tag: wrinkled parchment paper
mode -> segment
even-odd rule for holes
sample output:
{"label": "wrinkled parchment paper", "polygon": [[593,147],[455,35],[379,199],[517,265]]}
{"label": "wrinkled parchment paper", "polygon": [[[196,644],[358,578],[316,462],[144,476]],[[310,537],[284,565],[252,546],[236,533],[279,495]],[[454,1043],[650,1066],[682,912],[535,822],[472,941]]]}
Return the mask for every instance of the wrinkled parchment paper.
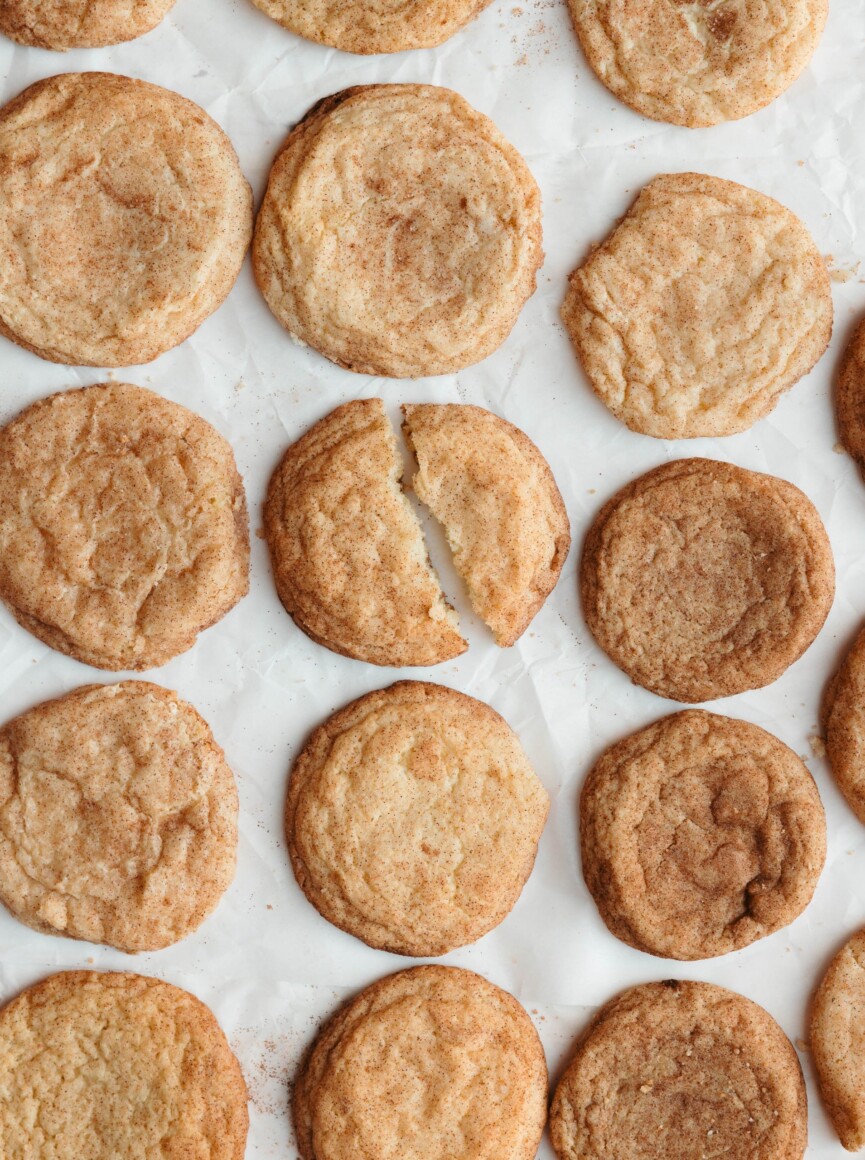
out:
{"label": "wrinkled parchment paper", "polygon": [[[338,657],[308,640],[281,610],[272,585],[264,543],[253,534],[252,589],[247,599],[185,655],[147,676],[189,698],[211,724],[238,778],[241,802],[240,871],[216,913],[195,935],[165,952],[136,956],[34,933],[0,911],[0,1001],[53,970],[85,966],[155,974],[193,991],[213,1008],[241,1061],[251,1093],[250,1160],[296,1155],[288,1119],[288,1081],[318,1024],[347,994],[410,962],[368,948],[327,924],[304,900],[290,872],[281,821],[288,770],[309,731],[339,705],[403,676],[430,678],[490,702],[516,729],[554,801],[535,870],[511,916],[482,941],[443,960],[477,970],[515,994],[531,1012],[544,1041],[553,1081],[593,1009],[626,985],[670,976],[709,980],[735,989],[766,1006],[797,1045],[809,1085],[810,1157],[842,1156],[820,1106],[805,1038],[807,998],[834,951],[865,921],[865,830],[848,810],[812,744],[822,686],[865,615],[865,487],[836,442],[829,390],[840,350],[865,303],[865,148],[865,9],[859,0],[833,0],[826,33],[808,71],[784,97],[746,121],[698,131],[656,124],[619,105],[596,80],[580,54],[562,0],[497,0],[466,30],[438,49],[378,58],[351,57],[287,34],[244,0],[180,0],[165,24],[138,42],[105,50],[53,54],[0,41],[0,97],[4,102],[38,79],[67,70],[110,70],[160,83],[197,101],[228,131],[259,199],[273,158],[288,129],[319,97],[362,82],[419,81],[452,86],[492,119],[525,155],[544,197],[546,259],[536,292],[504,347],[482,364],[455,376],[404,383],[354,375],[291,343],[257,295],[248,261],[229,300],[188,342],[145,367],[116,372],[116,378],[147,386],[200,412],[230,439],[245,479],[255,533],[266,481],[286,445],[333,407],[351,398],[381,395],[394,419],[403,401],[468,401],[490,408],[523,428],[548,456],[568,506],[575,543],[557,589],[517,647],[502,652],[472,614],[436,530],[431,528],[431,549],[471,644],[463,658],[430,670],[386,671]],[[830,854],[813,903],[794,925],[734,955],[697,964],[667,963],[623,946],[603,926],[580,876],[575,807],[582,778],[603,747],[678,707],[634,686],[595,646],[582,620],[575,580],[581,540],[599,505],[628,479],[663,461],[695,453],[790,478],[811,497],[829,528],[838,568],[838,595],[826,626],[811,649],[774,686],[707,706],[768,728],[804,757],[817,780],[828,815]],[[740,181],[780,199],[805,220],[834,273],[835,338],[817,368],[750,432],[724,439],[667,443],[627,432],[590,393],[557,317],[567,274],[623,213],[643,183],[657,173],[689,168]],[[117,679],[49,651],[0,610],[0,720],[84,683]],[[0,422],[52,391],[105,380],[107,374],[52,365],[0,339]]]}

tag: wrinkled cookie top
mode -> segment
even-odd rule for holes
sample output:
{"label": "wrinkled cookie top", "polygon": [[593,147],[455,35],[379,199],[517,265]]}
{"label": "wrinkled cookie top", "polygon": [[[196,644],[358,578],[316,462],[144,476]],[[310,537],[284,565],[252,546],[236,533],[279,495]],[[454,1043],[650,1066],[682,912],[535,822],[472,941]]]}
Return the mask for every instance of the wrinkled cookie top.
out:
{"label": "wrinkled cookie top", "polygon": [[229,139],[201,108],[173,92],[141,81],[106,73],[63,74],[33,85],[0,111],[0,248],[5,256],[0,275],[0,333],[55,362],[111,367],[146,363],[185,339],[222,302],[236,279],[252,233],[252,197]]}
{"label": "wrinkled cookie top", "polygon": [[656,693],[682,701],[702,701],[761,687],[773,681],[806,650],[824,623],[834,596],[834,565],[829,540],[816,509],[801,491],[786,481],[709,459],[683,459],[662,465],[633,481],[609,500],[596,518],[584,545],[581,580],[584,610],[592,634],[610,658],[636,682]]}
{"label": "wrinkled cookie top", "polygon": [[865,629],[860,631],[837,672],[827,686],[823,704],[823,719],[827,757],[833,774],[850,807],[865,824]]}
{"label": "wrinkled cookie top", "polygon": [[210,914],[235,875],[238,801],[234,778],[206,723],[191,706],[160,686],[130,680],[113,686],[88,686],[29,710],[0,729],[0,899],[19,919],[41,931],[102,943],[130,952],[160,949],[188,935]]}
{"label": "wrinkled cookie top", "polygon": [[865,931],[860,931],[841,949],[832,961],[815,995],[811,1013],[810,1045],[824,1103],[844,1148],[854,1153],[865,1147],[865,997]]}
{"label": "wrinkled cookie top", "polygon": [[646,186],[620,224],[571,277],[562,315],[593,389],[613,413],[631,429],[664,439],[733,434],[746,429],[774,408],[780,396],[812,368],[825,350],[832,332],[833,308],[828,271],[813,238],[798,218],[778,202],[743,185],[700,174],[679,173],[657,177]]}
{"label": "wrinkled cookie top", "polygon": [[768,4],[763,0],[568,0],[572,17],[588,62],[605,85],[621,100],[647,117],[692,127],[705,126],[745,117],[770,103],[794,82],[807,65],[818,44],[828,13],[828,0],[782,0]]}
{"label": "wrinkled cookie top", "polygon": [[353,1160],[362,1155],[384,1160],[439,1160],[445,1155],[454,1160],[534,1160],[546,1117],[547,1073],[543,1051],[529,1016],[513,997],[468,970],[428,965],[397,973],[369,987],[334,1017],[321,1033],[294,1089],[295,1128],[302,1160]]}
{"label": "wrinkled cookie top", "polygon": [[701,959],[737,950],[793,921],[809,903],[826,856],[826,821],[815,783],[800,757],[769,733],[746,722],[694,710],[669,716],[609,748],[593,769],[582,791],[580,818],[583,868],[587,883],[612,933],[638,948],[670,959]]}
{"label": "wrinkled cookie top", "polygon": [[835,400],[840,441],[851,456],[856,460],[861,472],[865,470],[865,319],[856,329],[842,357],[838,376]]}
{"label": "wrinkled cookie top", "polygon": [[159,1157],[200,1157],[209,1160],[243,1160],[248,1126],[246,1087],[236,1060],[211,1011],[189,993],[161,981],[133,974],[74,971],[53,975],[25,991],[0,1011],[0,1130],[4,1160],[155,1160]]}
{"label": "wrinkled cookie top", "polygon": [[294,130],[274,164],[256,227],[254,254],[255,275],[271,310],[290,333],[338,363],[358,372],[404,378],[450,373],[480,361],[501,345],[533,290],[541,257],[540,193],[523,160],[491,122],[448,88],[394,83],[353,88],[320,102]]}
{"label": "wrinkled cookie top", "polygon": [[556,1092],[551,1111],[551,1138],[560,1160],[694,1160],[699,1157],[723,1157],[727,1160],[802,1160],[807,1140],[807,1094],[793,1045],[766,1011],[738,994],[710,984],[672,981],[634,987],[603,1007],[582,1038]]}
{"label": "wrinkled cookie top", "polygon": [[152,668],[191,647],[199,631],[223,617],[247,591],[249,546],[245,496],[229,444],[209,423],[185,408],[135,385],[111,383],[57,394],[32,405],[0,432],[0,594],[24,627],[50,645],[96,667],[115,670]]}
{"label": "wrinkled cookie top", "polygon": [[510,727],[488,705],[445,687],[422,682],[401,682],[353,702],[315,731],[294,766],[287,800],[286,827],[296,878],[307,896],[326,918],[374,946],[405,954],[431,957],[476,940],[501,921],[512,908],[532,868],[538,841],[548,813],[548,797]]}
{"label": "wrinkled cookie top", "polygon": [[102,47],[128,41],[144,34],[156,26],[173,6],[175,0],[3,0],[0,10],[0,32],[22,44],[61,51],[73,48]]}

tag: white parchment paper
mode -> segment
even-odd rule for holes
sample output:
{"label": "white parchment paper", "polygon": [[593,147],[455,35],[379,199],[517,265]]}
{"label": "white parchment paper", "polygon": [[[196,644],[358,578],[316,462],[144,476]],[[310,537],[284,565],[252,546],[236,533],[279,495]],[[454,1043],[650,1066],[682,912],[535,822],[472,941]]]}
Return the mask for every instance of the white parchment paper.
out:
{"label": "white parchment paper", "polygon": [[[149,387],[200,412],[230,439],[245,479],[254,533],[267,480],[284,448],[314,421],[345,400],[381,394],[395,420],[403,401],[466,401],[489,407],[523,428],[548,456],[568,506],[575,543],[557,589],[517,647],[502,652],[472,614],[434,529],[432,552],[471,644],[459,661],[429,670],[384,670],[338,657],[308,640],[282,611],[273,588],[264,543],[254,535],[251,594],[188,653],[147,676],[188,698],[210,722],[238,778],[241,802],[240,871],[216,913],[195,935],[165,952],[136,956],[34,933],[0,910],[0,1002],[50,971],[88,965],[157,975],[192,990],[213,1008],[239,1056],[251,1091],[250,1160],[296,1155],[287,1115],[289,1078],[318,1024],[348,993],[410,962],[370,949],[327,924],[303,898],[291,875],[280,821],[288,771],[309,730],[347,701],[405,675],[436,680],[488,701],[514,726],[554,801],[535,871],[512,915],[481,942],[442,960],[479,971],[520,998],[538,1023],[554,1081],[591,1010],[628,984],[673,976],[708,980],[734,988],[767,1007],[798,1046],[809,1087],[810,1157],[843,1156],[819,1104],[805,1040],[807,998],[831,955],[865,920],[865,835],[810,746],[823,684],[865,616],[865,489],[848,458],[838,452],[829,392],[840,350],[865,307],[865,151],[865,9],[860,0],[832,0],[827,31],[808,71],[784,97],[746,121],[697,131],[655,124],[622,107],[596,80],[580,54],[562,0],[497,0],[474,24],[439,49],[377,58],[353,57],[296,39],[242,0],[180,0],[165,24],[138,42],[106,50],[55,54],[0,41],[0,99],[5,102],[35,80],[63,71],[108,69],[162,84],[198,101],[228,131],[259,199],[271,162],[288,129],[319,97],[362,82],[420,81],[451,86],[493,119],[524,155],[543,189],[546,259],[536,292],[505,345],[483,364],[451,377],[400,383],[354,375],[291,343],[256,292],[248,261],[228,302],[186,343],[148,366],[117,372],[115,377]],[[829,528],[838,568],[838,594],[827,624],[812,648],[774,686],[707,706],[767,727],[802,755],[815,775],[828,814],[829,857],[812,905],[793,926],[739,953],[698,964],[673,964],[627,948],[606,931],[581,880],[575,812],[581,779],[604,746],[678,707],[630,684],[594,644],[584,624],[575,587],[581,539],[601,503],[627,480],[660,462],[694,453],[790,478],[811,497]],[[628,432],[592,397],[557,317],[567,273],[609,230],[645,181],[659,172],[694,169],[743,182],[780,199],[806,221],[834,272],[835,338],[818,367],[751,431],[731,438],[670,444]],[[46,649],[0,609],[0,720],[86,682],[117,680]],[[105,372],[54,366],[0,339],[0,423],[52,391],[105,380]]]}

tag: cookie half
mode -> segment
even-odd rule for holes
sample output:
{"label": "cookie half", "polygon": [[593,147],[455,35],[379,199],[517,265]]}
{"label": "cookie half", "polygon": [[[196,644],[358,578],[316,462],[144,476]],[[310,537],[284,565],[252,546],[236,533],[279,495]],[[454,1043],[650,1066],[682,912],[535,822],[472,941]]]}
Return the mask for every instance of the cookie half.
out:
{"label": "cookie half", "polygon": [[87,686],[29,710],[0,729],[0,901],[20,920],[38,931],[105,944],[130,953],[162,949],[191,933],[211,914],[233,879],[236,865],[238,798],[233,775],[208,726],[193,707],[168,690],[146,682],[130,681],[111,686]]}
{"label": "cookie half", "polygon": [[499,646],[510,647],[521,636],[556,584],[570,546],[570,530],[565,506],[549,465],[536,446],[521,430],[489,411],[475,406],[452,404],[403,405],[405,439],[417,458],[418,468],[412,479],[412,489],[444,528],[457,570],[467,587],[472,607],[491,629]]}
{"label": "cookie half", "polygon": [[290,31],[307,39],[348,52],[360,54],[382,54],[436,46],[446,41],[471,21],[487,6],[490,0],[446,0],[435,5],[429,0],[291,0],[253,0],[257,7]]}
{"label": "cookie half", "polygon": [[228,137],[200,107],[171,91],[123,76],[97,72],[59,75],[31,86],[0,111],[0,245],[5,259],[0,291],[0,333],[43,358],[59,363],[112,367],[146,363],[183,341],[222,303],[236,280],[252,233],[252,196]]}
{"label": "cookie half", "polygon": [[835,397],[837,424],[841,444],[856,462],[861,473],[865,473],[865,319],[856,329],[842,357],[837,381]]}
{"label": "cookie half", "polygon": [[428,558],[420,524],[400,485],[403,468],[393,433],[380,398],[349,402],[330,413],[288,449],[270,481],[264,513],[266,534],[279,598],[298,626],[311,638],[338,653],[384,666],[432,665],[459,655],[467,647],[457,628],[456,615],[448,605]]}
{"label": "cookie half", "polygon": [[834,777],[849,805],[861,822],[865,823],[865,629],[861,629],[837,672],[827,686],[823,700],[822,713],[827,758]]}
{"label": "cookie half", "polygon": [[359,1156],[447,1157],[451,1160],[534,1160],[546,1119],[547,1071],[540,1041],[526,1012],[512,996],[470,971],[429,965],[400,972],[368,987],[332,1018],[319,1035],[295,1083],[293,1108],[297,1145],[302,1160],[355,1160]]}
{"label": "cookie half", "polygon": [[668,716],[609,748],[587,777],[581,794],[580,831],[584,878],[605,923],[620,940],[648,953],[679,960],[703,959],[738,950],[794,921],[810,902],[825,860],[827,824],[815,782],[799,757],[771,734],[751,724],[694,709]]}
{"label": "cookie half", "polygon": [[834,595],[834,562],[827,534],[817,511],[802,491],[782,479],[712,460],[693,458],[663,464],[628,484],[607,502],[596,518],[585,541],[581,569],[582,602],[588,625],[600,647],[634,682],[662,696],[681,701],[699,702],[762,687],[777,679],[809,646],[826,620]]}
{"label": "cookie half", "polygon": [[649,182],[618,226],[571,276],[561,315],[593,390],[618,419],[637,432],[665,439],[728,435],[745,430],[775,407],[781,395],[812,369],[828,345],[832,330],[833,308],[828,270],[804,223],[777,201],[742,185],[697,173],[661,175]]}
{"label": "cookie half", "polygon": [[415,84],[388,84],[350,88],[318,103],[291,133],[274,164],[254,232],[253,259],[256,280],[272,312],[290,334],[342,366],[361,373],[405,378],[452,373],[486,358],[503,343],[536,284],[536,272],[542,260],[539,189],[521,157],[491,122],[450,89]]}
{"label": "cookie half", "polygon": [[635,986],[603,1006],[586,1030],[554,1096],[550,1121],[552,1145],[561,1160],[692,1160],[697,1157],[722,1156],[731,1160],[801,1160],[807,1143],[807,1097],[801,1070],[794,1048],[772,1017],[761,1007],[738,994],[710,983],[671,981]]}
{"label": "cookie half", "polygon": [[60,51],[76,48],[90,48],[103,47],[129,41],[145,34],[157,26],[173,6],[176,0],[60,0],[5,0],[0,9],[0,32],[21,44]]}
{"label": "cookie half", "polygon": [[193,646],[198,633],[222,618],[248,591],[249,539],[245,495],[230,446],[211,425],[191,411],[148,390],[130,384],[110,383],[55,394],[31,406],[0,431],[0,595],[21,625],[46,644],[85,663],[107,670],[143,670],[160,665]]}
{"label": "cookie half", "polygon": [[284,820],[294,874],[307,897],[325,918],[373,947],[420,957],[436,956],[479,939],[509,914],[530,874],[550,801],[511,728],[490,706],[452,689],[424,682],[406,681],[367,695],[343,708],[314,732],[293,766]]}
{"label": "cookie half", "polygon": [[690,127],[708,126],[748,116],[770,103],[787,89],[805,69],[820,40],[828,12],[828,0],[779,0],[769,4],[756,0],[717,0],[713,3],[660,0],[569,0],[570,14],[589,64],[606,87],[618,98],[638,112],[653,119]]}
{"label": "cookie half", "polygon": [[56,1160],[60,1157],[113,1160],[162,1156],[207,1157],[211,1160],[244,1160],[248,1127],[247,1092],[240,1068],[212,1012],[191,994],[162,981],[134,974],[73,971],[53,975],[26,990],[0,1011],[0,1133],[5,1155],[33,1160]]}
{"label": "cookie half", "polygon": [[810,1046],[818,1078],[821,1095],[832,1123],[845,1149],[855,1152],[865,1148],[865,1052],[861,1049],[865,1038],[865,931],[859,931],[834,957],[816,992],[810,1018]]}

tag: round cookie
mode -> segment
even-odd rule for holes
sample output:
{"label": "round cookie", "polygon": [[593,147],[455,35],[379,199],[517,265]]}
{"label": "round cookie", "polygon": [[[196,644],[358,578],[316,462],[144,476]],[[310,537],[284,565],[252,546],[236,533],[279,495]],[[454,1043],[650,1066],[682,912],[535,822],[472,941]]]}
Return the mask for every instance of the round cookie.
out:
{"label": "round cookie", "polygon": [[159,24],[174,4],[175,0],[3,0],[0,10],[0,32],[21,44],[60,51],[76,48],[104,47],[132,40],[150,31]]}
{"label": "round cookie", "polygon": [[691,1160],[709,1156],[735,1160],[801,1160],[807,1143],[807,1097],[801,1069],[793,1046],[766,1010],[738,994],[709,983],[670,981],[635,986],[603,1006],[587,1029],[556,1091],[551,1110],[551,1142],[561,1160]]}
{"label": "round cookie", "polygon": [[333,1017],[320,1033],[295,1083],[293,1111],[300,1160],[356,1160],[357,1156],[400,1157],[413,1160],[534,1160],[545,1122],[548,1078],[543,1051],[529,1016],[512,996],[468,970],[428,965],[402,971],[368,987]]}
{"label": "round cookie", "polygon": [[865,319],[856,329],[842,357],[837,382],[835,398],[838,431],[841,444],[856,462],[861,473],[865,474]]}
{"label": "round cookie", "polygon": [[143,670],[160,665],[193,646],[198,633],[223,617],[248,591],[249,540],[245,496],[230,446],[211,425],[191,411],[148,390],[130,384],[110,383],[55,394],[31,406],[0,431],[0,595],[21,625],[46,644],[85,663],[107,670]]}
{"label": "round cookie", "polygon": [[685,702],[699,702],[762,687],[777,679],[810,645],[825,621],[834,596],[834,565],[828,537],[816,509],[800,490],[782,479],[708,459],[692,458],[665,463],[626,485],[602,507],[585,540],[581,569],[583,612],[598,644],[634,682],[662,696]]}
{"label": "round cookie", "polygon": [[861,822],[865,823],[865,629],[861,629],[838,670],[827,686],[823,700],[822,713],[827,758],[834,777],[849,805]]}
{"label": "round cookie", "polygon": [[860,931],[852,937],[833,959],[815,994],[811,1012],[809,1041],[822,1097],[832,1123],[845,1149],[855,1152],[865,1148],[865,982],[865,931]]}
{"label": "round cookie", "polygon": [[405,439],[417,458],[418,468],[412,479],[413,490],[444,528],[457,571],[465,582],[473,609],[493,631],[497,645],[510,648],[525,631],[558,580],[570,546],[570,531],[566,509],[549,465],[534,443],[519,429],[490,411],[475,406],[454,404],[403,405]]}
{"label": "round cookie", "polygon": [[752,724],[691,709],[667,717],[610,747],[600,758],[586,780],[581,794],[580,829],[583,871],[587,885],[609,930],[629,945],[658,956],[682,960],[704,959],[738,950],[794,921],[810,901],[826,857],[826,823],[816,784],[801,759],[775,737]]}
{"label": "round cookie", "polygon": [[590,66],[604,85],[619,99],[638,112],[653,119],[690,127],[708,126],[745,117],[764,107],[786,90],[805,69],[820,39],[828,13],[828,0],[714,0],[673,0],[568,0],[573,23]]}
{"label": "round cookie", "polygon": [[427,555],[420,524],[401,487],[402,466],[394,434],[379,398],[345,403],[321,420],[286,451],[270,482],[264,510],[265,529],[279,598],[298,626],[315,641],[339,653],[377,665],[432,665],[457,656],[467,647],[457,628],[457,616],[447,603]]}
{"label": "round cookie", "polygon": [[72,971],[53,975],[24,991],[0,1011],[0,1134],[6,1156],[31,1160],[58,1160],[62,1157],[92,1160],[151,1160],[156,1157],[206,1157],[210,1160],[244,1160],[248,1124],[247,1092],[240,1068],[212,1012],[194,996],[168,983],[134,974]]}
{"label": "round cookie", "polygon": [[549,806],[549,799],[509,725],[488,705],[449,688],[424,682],[404,681],[360,698],[335,714],[314,732],[293,767],[286,807],[286,832],[295,877],[309,900],[326,919],[378,949],[420,957],[437,956],[477,940],[504,919],[514,905],[532,869]]}
{"label": "round cookie", "polygon": [[307,39],[348,52],[360,54],[390,53],[437,46],[450,38],[472,20],[489,4],[491,0],[446,0],[436,5],[429,0],[314,0],[253,0],[257,7],[290,31]]}
{"label": "round cookie", "polygon": [[236,860],[238,800],[234,778],[204,719],[176,694],[147,682],[130,681],[111,686],[86,686],[29,710],[0,729],[0,901],[20,920],[38,931],[102,943],[130,953],[162,949],[194,931],[211,913],[234,878]]}
{"label": "round cookie", "polygon": [[743,431],[774,408],[781,395],[812,369],[827,347],[832,332],[833,310],[829,275],[818,248],[804,224],[779,202],[744,186],[698,173],[663,174],[648,183],[617,227],[571,276],[561,314],[593,390],[618,419],[636,432],[667,439],[721,436]]}
{"label": "round cookie", "polygon": [[294,129],[274,163],[255,229],[253,261],[256,280],[272,312],[290,334],[338,364],[356,372],[402,378],[453,373],[486,358],[504,342],[536,284],[536,272],[542,261],[540,192],[525,163],[490,120],[449,89],[412,83],[353,87],[319,102]]}
{"label": "round cookie", "polygon": [[111,367],[147,363],[184,340],[222,303],[236,280],[252,233],[252,196],[228,137],[200,107],[171,91],[127,77],[95,72],[62,74],[33,85],[0,111],[0,245],[5,259],[0,291],[0,333],[43,358],[60,363]]}

